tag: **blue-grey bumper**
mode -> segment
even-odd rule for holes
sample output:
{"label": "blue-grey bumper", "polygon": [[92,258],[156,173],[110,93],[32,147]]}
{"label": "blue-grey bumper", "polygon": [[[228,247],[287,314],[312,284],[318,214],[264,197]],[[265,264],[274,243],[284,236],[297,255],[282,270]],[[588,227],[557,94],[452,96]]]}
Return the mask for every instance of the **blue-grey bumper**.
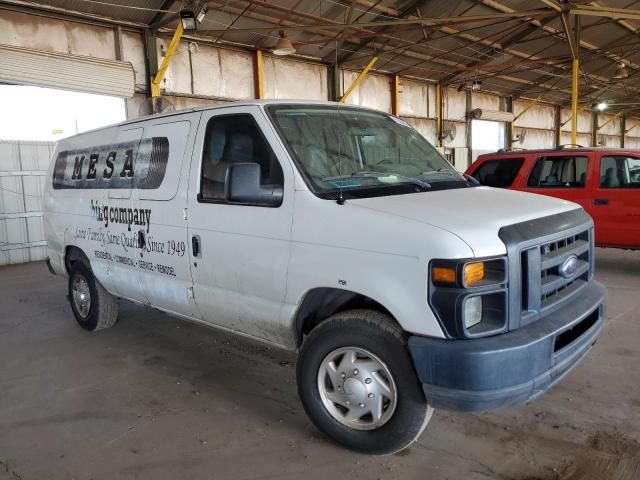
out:
{"label": "blue-grey bumper", "polygon": [[480,339],[468,340],[442,340],[416,336],[410,338],[409,347],[417,373],[428,401],[433,407],[462,411],[481,411],[530,402],[543,393],[570,371],[586,354],[595,342],[603,327],[605,288],[593,280],[578,295],[559,310],[543,319],[508,333]]}

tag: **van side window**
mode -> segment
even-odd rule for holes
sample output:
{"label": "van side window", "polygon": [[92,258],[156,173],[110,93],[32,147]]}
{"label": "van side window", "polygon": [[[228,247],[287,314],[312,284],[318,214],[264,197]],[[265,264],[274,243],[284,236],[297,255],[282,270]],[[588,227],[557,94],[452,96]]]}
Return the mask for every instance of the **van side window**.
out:
{"label": "van side window", "polygon": [[542,157],[537,160],[535,165],[530,174],[527,184],[529,187],[550,188],[584,188],[586,184],[587,170],[588,161],[587,157],[559,156],[552,157]]}
{"label": "van side window", "polygon": [[601,158],[600,181],[601,188],[640,188],[640,159],[623,156],[609,156]]}
{"label": "van side window", "polygon": [[225,181],[227,169],[232,163],[256,163],[260,166],[261,176],[261,184],[284,186],[283,174],[281,166],[252,116],[248,114],[214,116],[210,119],[206,127],[202,161],[200,199],[207,201],[223,201]]}
{"label": "van side window", "polygon": [[473,173],[473,177],[477,179],[481,184],[487,186],[503,188],[511,186],[524,161],[522,158],[511,158],[488,161],[484,163]]}

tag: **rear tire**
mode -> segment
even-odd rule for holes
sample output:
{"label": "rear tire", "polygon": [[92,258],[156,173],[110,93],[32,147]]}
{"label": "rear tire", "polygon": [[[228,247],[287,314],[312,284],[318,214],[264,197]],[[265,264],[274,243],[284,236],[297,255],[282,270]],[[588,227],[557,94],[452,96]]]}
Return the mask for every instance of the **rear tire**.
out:
{"label": "rear tire", "polygon": [[387,315],[373,310],[350,310],[333,315],[313,329],[302,345],[297,364],[298,392],[305,410],[314,424],[326,437],[355,451],[373,454],[392,454],[405,448],[416,440],[430,420],[433,410],[426,401],[406,345],[406,338],[399,326]]}
{"label": "rear tire", "polygon": [[82,262],[78,261],[73,263],[70,269],[68,283],[69,301],[77,323],[82,328],[89,331],[101,330],[112,326],[116,323],[118,312],[118,299],[105,290],[103,286],[96,280],[90,268]]}

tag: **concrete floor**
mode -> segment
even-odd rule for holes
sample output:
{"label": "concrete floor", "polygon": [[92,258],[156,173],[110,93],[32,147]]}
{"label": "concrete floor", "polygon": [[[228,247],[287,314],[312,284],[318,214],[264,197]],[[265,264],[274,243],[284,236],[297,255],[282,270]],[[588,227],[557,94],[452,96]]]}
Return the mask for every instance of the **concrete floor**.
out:
{"label": "concrete floor", "polygon": [[438,411],[417,444],[398,455],[383,457],[360,456],[325,441],[306,418],[297,398],[294,376],[294,358],[288,354],[237,339],[205,327],[189,324],[127,302],[121,302],[120,322],[111,330],[90,334],[76,327],[66,301],[66,279],[50,276],[42,263],[0,268],[0,479],[176,479],[341,478],[386,479],[545,480],[640,479],[640,252],[598,250],[597,277],[610,288],[606,330],[586,360],[561,383],[532,405],[477,416]]}

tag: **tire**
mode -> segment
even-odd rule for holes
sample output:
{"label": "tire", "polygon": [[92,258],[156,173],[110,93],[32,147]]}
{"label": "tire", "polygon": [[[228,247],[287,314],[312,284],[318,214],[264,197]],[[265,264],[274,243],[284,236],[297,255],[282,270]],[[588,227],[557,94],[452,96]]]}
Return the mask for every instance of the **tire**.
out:
{"label": "tire", "polygon": [[71,265],[68,283],[68,298],[77,323],[82,328],[89,331],[101,330],[112,326],[117,322],[118,308],[118,299],[107,292],[104,288],[95,278],[90,268],[80,261],[76,261]]}
{"label": "tire", "polygon": [[[407,348],[405,335],[391,317],[380,312],[369,310],[350,310],[333,315],[313,329],[304,342],[298,357],[296,374],[299,395],[307,415],[324,436],[350,449],[364,453],[383,455],[398,452],[413,443],[423,431],[430,420],[433,410],[427,403]],[[356,416],[363,412],[368,412],[354,420],[350,413],[352,407]],[[361,369],[341,368],[349,365],[367,366]],[[380,387],[375,394],[370,388],[379,383]],[[375,406],[376,399],[381,402],[382,408]],[[373,410],[378,410],[378,419],[374,418]],[[355,408],[353,400],[360,402]],[[395,395],[387,393],[395,390]],[[346,407],[345,402],[352,406]]]}

